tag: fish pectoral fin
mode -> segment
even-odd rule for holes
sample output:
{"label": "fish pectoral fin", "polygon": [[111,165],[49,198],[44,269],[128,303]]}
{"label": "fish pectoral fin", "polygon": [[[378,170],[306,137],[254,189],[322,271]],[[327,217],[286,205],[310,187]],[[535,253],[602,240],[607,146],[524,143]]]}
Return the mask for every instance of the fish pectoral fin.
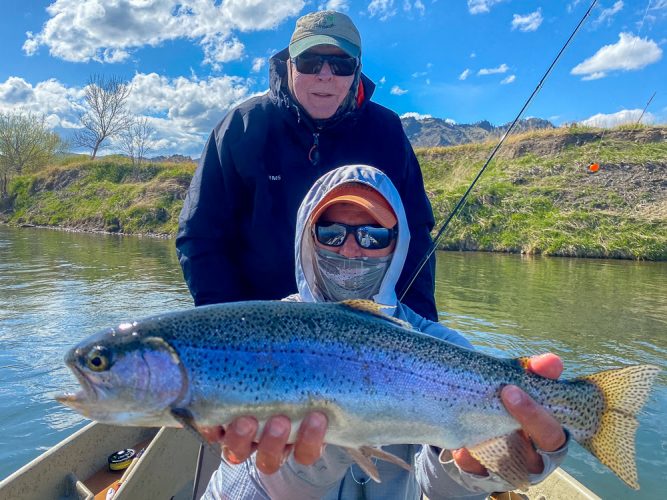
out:
{"label": "fish pectoral fin", "polygon": [[170,413],[173,418],[182,425],[182,427],[192,435],[213,453],[217,456],[222,456],[222,450],[220,444],[209,442],[194,424],[194,418],[191,412],[184,408],[171,408]]}
{"label": "fish pectoral fin", "polygon": [[371,478],[376,482],[380,483],[381,481],[379,477],[379,474],[375,465],[371,460],[361,449],[357,449],[349,447],[344,447],[344,448],[361,469]]}
{"label": "fish pectoral fin", "polygon": [[515,488],[525,490],[530,486],[529,479],[529,473],[526,462],[526,457],[531,445],[517,432],[512,433],[485,441],[472,447],[468,447],[469,453],[486,468],[511,484]]}
{"label": "fish pectoral fin", "polygon": [[363,446],[357,449],[348,447],[343,447],[350,455],[360,468],[371,478],[376,482],[380,483],[381,481],[375,464],[373,463],[372,458],[379,459],[396,465],[409,471],[412,467],[400,458],[379,448],[367,446]]}
{"label": "fish pectoral fin", "polygon": [[411,466],[402,459],[391,453],[385,451],[380,448],[373,447],[367,446],[363,446],[359,449],[368,457],[373,457],[387,462],[392,463],[408,471],[411,471]]}

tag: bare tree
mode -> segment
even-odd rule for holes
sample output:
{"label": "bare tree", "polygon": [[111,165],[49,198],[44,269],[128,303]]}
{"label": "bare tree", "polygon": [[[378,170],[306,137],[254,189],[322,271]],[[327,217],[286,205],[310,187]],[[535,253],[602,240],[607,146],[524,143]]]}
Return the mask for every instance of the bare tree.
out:
{"label": "bare tree", "polygon": [[127,109],[127,102],[131,88],[129,83],[116,77],[107,78],[101,75],[92,75],[85,90],[85,99],[88,109],[85,113],[81,114],[80,119],[83,129],[75,134],[73,141],[75,145],[91,149],[91,159],[95,158],[100,148],[104,147],[104,141],[117,135],[129,127],[132,119]]}
{"label": "bare tree", "polygon": [[129,156],[132,160],[133,165],[137,166],[142,163],[150,149],[149,140],[155,129],[149,125],[147,117],[134,119],[131,124],[127,129],[120,133],[121,143],[121,150]]}
{"label": "bare tree", "polygon": [[57,152],[62,152],[65,148],[65,144],[58,134],[50,130],[46,125],[44,116],[38,116],[31,113],[15,112],[11,113],[0,113],[0,196],[6,196],[8,183],[12,175],[21,173],[25,170],[35,170],[52,161]]}

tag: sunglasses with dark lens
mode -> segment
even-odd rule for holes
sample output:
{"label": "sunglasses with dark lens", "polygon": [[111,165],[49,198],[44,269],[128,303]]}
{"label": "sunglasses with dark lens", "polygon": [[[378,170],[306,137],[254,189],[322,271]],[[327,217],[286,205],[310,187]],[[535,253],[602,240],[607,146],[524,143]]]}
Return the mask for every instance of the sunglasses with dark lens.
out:
{"label": "sunglasses with dark lens", "polygon": [[397,227],[391,228],[387,228],[371,224],[355,225],[350,225],[334,222],[316,222],[314,230],[317,241],[324,245],[334,247],[339,247],[343,245],[346,239],[348,234],[353,234],[358,245],[365,249],[377,250],[387,248],[397,235]]}
{"label": "sunglasses with dark lens", "polygon": [[324,62],[328,62],[331,69],[332,74],[339,76],[350,76],[354,74],[358,64],[357,58],[339,55],[305,53],[298,56],[293,59],[295,63],[297,71],[302,74],[318,74],[322,69]]}

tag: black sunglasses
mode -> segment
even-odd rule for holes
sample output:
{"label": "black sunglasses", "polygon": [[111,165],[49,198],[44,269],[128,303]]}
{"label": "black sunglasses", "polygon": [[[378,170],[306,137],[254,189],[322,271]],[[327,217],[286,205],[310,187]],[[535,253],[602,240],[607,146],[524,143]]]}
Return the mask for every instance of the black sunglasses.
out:
{"label": "black sunglasses", "polygon": [[324,62],[328,62],[331,69],[332,74],[339,76],[350,76],[354,74],[358,65],[358,58],[348,56],[308,53],[304,53],[292,59],[296,66],[297,71],[302,74],[318,74],[322,69]]}
{"label": "black sunglasses", "polygon": [[359,246],[365,249],[370,249],[374,250],[387,248],[397,235],[397,227],[391,228],[387,228],[371,224],[355,225],[351,225],[335,222],[317,222],[314,227],[314,231],[317,241],[326,246],[339,247],[343,245],[349,233],[354,234],[355,239]]}

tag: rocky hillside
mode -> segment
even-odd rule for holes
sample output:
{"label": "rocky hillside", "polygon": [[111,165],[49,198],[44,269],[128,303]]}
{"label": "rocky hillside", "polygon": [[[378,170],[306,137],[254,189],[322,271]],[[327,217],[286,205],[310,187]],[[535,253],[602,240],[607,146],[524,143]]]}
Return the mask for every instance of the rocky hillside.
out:
{"label": "rocky hillside", "polygon": [[[510,125],[494,126],[486,120],[472,124],[455,124],[439,118],[425,118],[403,117],[401,121],[406,134],[414,147],[431,147],[456,145],[474,142],[481,142],[502,136]],[[534,130],[553,129],[554,127],[549,121],[536,118],[532,118],[524,120],[519,120],[512,133],[520,133]]]}

